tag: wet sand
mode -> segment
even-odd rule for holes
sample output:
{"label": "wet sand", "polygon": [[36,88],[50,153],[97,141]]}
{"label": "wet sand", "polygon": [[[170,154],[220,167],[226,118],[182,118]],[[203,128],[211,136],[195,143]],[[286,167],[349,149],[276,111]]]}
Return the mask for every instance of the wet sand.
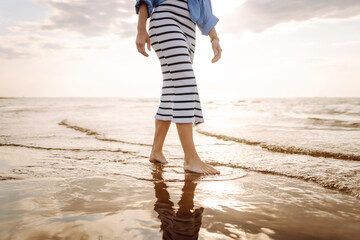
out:
{"label": "wet sand", "polygon": [[222,173],[218,176],[201,176],[183,173],[183,154],[175,126],[171,126],[164,145],[164,153],[169,163],[163,166],[149,162],[154,130],[153,115],[158,105],[158,98],[154,99],[36,98],[1,99],[0,110],[0,240],[49,240],[166,239],[278,239],[282,240],[335,239],[355,240],[360,234],[360,165],[358,159],[359,132],[357,116],[360,105],[360,99],[314,99],[276,100],[266,99],[229,102],[204,102],[207,122],[202,126],[194,126],[194,139],[199,156]]}
{"label": "wet sand", "polygon": [[[180,165],[165,165],[148,163],[146,157],[138,160],[143,162],[142,169],[143,177],[136,177],[129,175],[122,175],[122,169],[132,168],[132,163],[111,161],[109,166],[96,166],[86,161],[68,159],[68,166],[57,166],[49,169],[36,160],[43,158],[38,150],[12,147],[1,147],[2,160],[0,164],[2,171],[22,168],[23,173],[16,172],[17,179],[0,181],[1,196],[0,201],[0,235],[3,240],[68,239],[244,239],[352,239],[360,234],[360,201],[353,197],[333,190],[323,188],[313,183],[285,177],[242,170],[235,170],[224,167],[217,167],[223,172],[223,177],[202,177],[196,174],[183,174]],[[87,174],[84,165],[90,168],[100,168],[113,169],[97,175]],[[66,173],[67,177],[56,176],[56,172],[63,175],[67,172],[76,171],[73,175]],[[54,175],[54,177],[40,177],[43,168],[43,175]],[[37,177],[31,177],[31,172],[37,172]],[[133,168],[139,168],[138,163]]]}

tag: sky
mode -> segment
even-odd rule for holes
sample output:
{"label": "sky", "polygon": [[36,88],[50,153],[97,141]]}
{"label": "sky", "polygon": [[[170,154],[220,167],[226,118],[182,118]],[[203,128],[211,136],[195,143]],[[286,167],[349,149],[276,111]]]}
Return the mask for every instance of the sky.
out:
{"label": "sky", "polygon": [[[197,82],[200,97],[206,99],[274,97],[360,97],[360,0],[211,0],[213,13],[220,20],[215,27],[220,38],[220,44],[223,51],[221,59],[215,63],[211,63],[213,53],[209,39],[196,28],[196,47],[193,67]],[[161,97],[162,77],[160,63],[152,48],[148,58],[138,53],[135,43],[138,16],[135,12],[135,0],[0,0],[0,97],[150,97],[157,98]]]}

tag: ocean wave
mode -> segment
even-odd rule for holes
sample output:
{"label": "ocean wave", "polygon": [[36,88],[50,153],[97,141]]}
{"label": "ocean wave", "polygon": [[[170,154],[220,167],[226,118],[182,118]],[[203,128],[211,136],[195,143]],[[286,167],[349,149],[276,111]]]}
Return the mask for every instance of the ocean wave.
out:
{"label": "ocean wave", "polygon": [[356,105],[358,104],[349,104],[347,108],[342,109],[338,109],[330,108],[322,109],[322,110],[318,112],[314,112],[314,113],[319,114],[336,115],[351,115],[358,116],[360,115],[358,111],[356,111]]}
{"label": "ocean wave", "polygon": [[50,147],[36,146],[32,145],[28,145],[13,143],[0,143],[0,147],[18,147],[34,149],[45,150],[49,150],[68,151],[80,151],[99,152],[120,152],[125,154],[129,154],[139,156],[135,154],[137,153],[133,151],[131,151],[123,150],[119,148],[117,149],[90,149],[72,148],[68,148]]}
{"label": "ocean wave", "polygon": [[29,113],[38,112],[46,112],[47,110],[43,108],[39,107],[32,107],[16,108],[8,108],[8,106],[6,106],[7,108],[2,110],[2,112],[9,113],[26,113],[31,112]]}
{"label": "ocean wave", "polygon": [[264,174],[269,174],[288,177],[302,180],[306,181],[310,181],[315,183],[325,188],[338,191],[342,193],[348,194],[357,198],[360,199],[360,192],[358,188],[354,187],[350,187],[335,180],[325,179],[315,176],[308,176],[298,175],[282,172],[270,170],[253,168],[251,167],[242,166],[237,164],[227,163],[226,164],[217,162],[206,162],[209,164],[215,167],[219,166],[223,166],[235,168],[238,168],[250,171],[258,172]]}
{"label": "ocean wave", "polygon": [[360,122],[356,122],[340,120],[336,119],[328,119],[312,117],[308,117],[307,119],[313,124],[320,125],[332,126],[336,127],[355,128],[360,128]]}
{"label": "ocean wave", "polygon": [[256,145],[260,147],[269,151],[288,154],[295,154],[306,155],[314,157],[320,157],[337,159],[344,160],[360,161],[360,155],[340,153],[334,152],[322,151],[311,149],[302,148],[293,146],[285,146],[266,143],[265,142],[255,141],[234,137],[218,134],[213,133],[198,129],[196,129],[197,132],[204,135],[214,137],[226,141],[232,141],[249,145]]}
{"label": "ocean wave", "polygon": [[87,134],[85,135],[99,135],[101,134],[97,132],[89,129],[74,125],[69,124],[66,120],[64,120],[60,122],[59,121],[58,125],[62,125],[75,130],[78,131],[85,133]]}
{"label": "ocean wave", "polygon": [[100,133],[90,129],[83,127],[77,125],[71,124],[66,120],[62,120],[62,121],[58,123],[58,125],[62,125],[68,128],[70,128],[80,132],[86,133],[86,135],[94,136],[97,140],[111,142],[116,142],[129,144],[143,146],[152,146],[152,144],[147,144],[134,142],[130,142],[122,140],[107,138],[103,136],[104,135]]}
{"label": "ocean wave", "polygon": [[1,176],[0,174],[0,181],[15,180],[19,180],[23,179],[23,178],[8,176]]}

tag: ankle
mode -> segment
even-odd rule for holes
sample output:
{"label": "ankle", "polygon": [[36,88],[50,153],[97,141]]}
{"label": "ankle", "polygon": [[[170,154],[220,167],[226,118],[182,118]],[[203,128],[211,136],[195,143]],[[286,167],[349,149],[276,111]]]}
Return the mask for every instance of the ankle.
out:
{"label": "ankle", "polygon": [[192,160],[194,159],[198,159],[199,157],[197,153],[195,152],[191,153],[186,153],[184,159],[186,163],[188,163]]}
{"label": "ankle", "polygon": [[155,154],[156,153],[162,153],[162,149],[153,149],[152,148],[151,153]]}

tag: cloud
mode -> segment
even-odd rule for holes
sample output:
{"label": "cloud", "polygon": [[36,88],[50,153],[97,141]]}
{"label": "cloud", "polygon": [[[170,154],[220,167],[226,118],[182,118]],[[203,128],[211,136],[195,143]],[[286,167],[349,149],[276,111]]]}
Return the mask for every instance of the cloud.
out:
{"label": "cloud", "polygon": [[249,30],[256,33],[261,32],[278,24],[294,21],[301,22],[313,19],[344,19],[357,16],[360,16],[360,0],[248,0],[243,4],[231,16],[224,18],[226,22],[225,31],[234,32],[235,28],[237,33],[241,33],[246,30]]}
{"label": "cloud", "polygon": [[11,59],[27,58],[40,57],[43,55],[51,52],[51,55],[54,56],[54,52],[56,51],[60,53],[69,48],[67,42],[57,36],[56,37],[52,37],[26,31],[19,34],[15,32],[17,34],[11,34],[5,35],[0,38],[0,58]]}
{"label": "cloud", "polygon": [[47,43],[43,43],[41,46],[42,48],[51,49],[63,49],[66,47],[62,44],[57,43],[45,42]]}
{"label": "cloud", "polygon": [[5,58],[8,59],[16,59],[26,57],[28,57],[32,55],[26,52],[21,52],[15,49],[16,48],[7,47],[5,48],[0,46],[0,56]]}
{"label": "cloud", "polygon": [[135,16],[135,1],[123,0],[71,0],[66,1],[50,0],[36,0],[37,2],[50,8],[55,11],[40,28],[43,30],[63,30],[77,33],[87,37],[95,37],[110,33],[125,37],[131,36],[135,34],[136,27],[136,23],[130,20]]}
{"label": "cloud", "polygon": [[344,42],[336,42],[331,44],[331,45],[336,46],[349,46],[356,45],[360,45],[360,41],[346,41]]}
{"label": "cloud", "polygon": [[95,50],[102,50],[111,46],[116,46],[120,38],[134,37],[136,33],[136,24],[135,1],[122,0],[31,0],[54,11],[44,13],[45,18],[41,20],[28,21],[20,20],[5,27],[10,32],[3,35],[0,39],[0,58],[10,59],[14,59],[30,57],[38,57],[49,54],[54,57],[66,54],[74,50],[85,51],[90,49]]}

